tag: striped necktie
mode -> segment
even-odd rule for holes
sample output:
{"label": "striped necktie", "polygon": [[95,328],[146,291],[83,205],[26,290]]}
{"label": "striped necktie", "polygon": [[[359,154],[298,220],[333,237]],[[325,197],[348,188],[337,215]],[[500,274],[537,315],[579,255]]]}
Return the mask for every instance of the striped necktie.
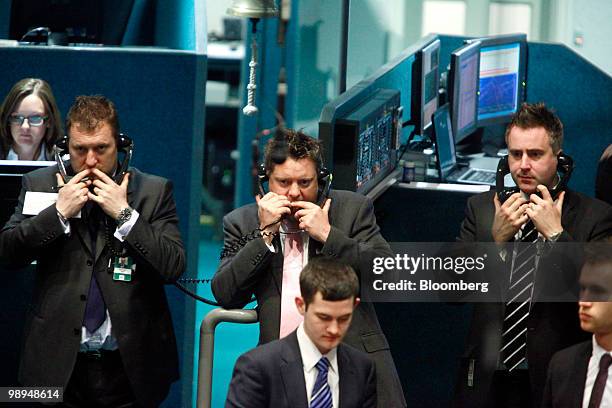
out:
{"label": "striped necktie", "polygon": [[504,367],[511,371],[526,361],[527,323],[532,299],[536,266],[537,245],[538,233],[531,219],[523,228],[521,238],[514,247],[511,269],[510,282],[507,297],[503,326],[501,356]]}
{"label": "striped necktie", "polygon": [[328,383],[328,371],[330,363],[326,357],[322,357],[317,363],[316,366],[318,373],[312,392],[310,403],[310,408],[332,408],[333,404],[331,390]]}

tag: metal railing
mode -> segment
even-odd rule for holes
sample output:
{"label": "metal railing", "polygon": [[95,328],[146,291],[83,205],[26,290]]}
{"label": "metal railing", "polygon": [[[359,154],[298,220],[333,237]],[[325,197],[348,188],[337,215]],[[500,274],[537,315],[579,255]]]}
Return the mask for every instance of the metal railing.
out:
{"label": "metal railing", "polygon": [[258,318],[256,310],[252,309],[247,310],[241,309],[228,310],[221,308],[211,310],[206,316],[201,323],[200,332],[199,356],[198,367],[197,408],[211,408],[212,386],[212,378],[214,347],[214,333],[217,325],[222,322],[240,323],[245,324],[258,322]]}

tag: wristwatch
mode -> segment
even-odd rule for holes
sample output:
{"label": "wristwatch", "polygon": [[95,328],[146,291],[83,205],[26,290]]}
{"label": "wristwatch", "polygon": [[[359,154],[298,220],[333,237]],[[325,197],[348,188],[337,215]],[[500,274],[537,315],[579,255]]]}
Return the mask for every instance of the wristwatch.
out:
{"label": "wristwatch", "polygon": [[119,228],[130,219],[132,214],[133,210],[132,208],[128,206],[120,210],[118,217],[116,220],[117,226],[117,228]]}
{"label": "wristwatch", "polygon": [[563,230],[560,230],[562,231],[552,234],[548,239],[548,241],[555,242],[557,241],[562,234],[563,232]]}

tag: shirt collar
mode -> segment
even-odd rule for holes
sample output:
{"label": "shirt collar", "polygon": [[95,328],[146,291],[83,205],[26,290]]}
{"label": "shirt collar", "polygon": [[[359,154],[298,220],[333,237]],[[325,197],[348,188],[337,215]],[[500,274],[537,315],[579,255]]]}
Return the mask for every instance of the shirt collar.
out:
{"label": "shirt collar", "polygon": [[[40,151],[38,157],[34,160],[37,161],[43,161],[47,160],[46,153],[47,150],[44,142],[42,142],[40,147]],[[19,160],[18,155],[14,150],[13,148],[10,148],[6,158],[6,160]]]}
{"label": "shirt collar", "polygon": [[330,368],[333,372],[338,373],[337,354],[337,346],[324,355],[322,355],[316,346],[305,332],[302,322],[298,327],[297,332],[297,338],[304,369],[307,373],[314,369],[319,360],[324,356],[330,361]]}
{"label": "shirt collar", "polygon": [[594,334],[592,337],[592,346],[593,350],[592,353],[592,357],[595,358],[599,365],[599,361],[604,354],[612,354],[599,345],[596,339]]}

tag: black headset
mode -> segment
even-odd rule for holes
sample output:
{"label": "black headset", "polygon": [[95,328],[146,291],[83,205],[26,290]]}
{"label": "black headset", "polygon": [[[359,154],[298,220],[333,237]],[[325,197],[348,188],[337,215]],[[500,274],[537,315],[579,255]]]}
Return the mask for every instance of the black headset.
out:
{"label": "black headset", "polygon": [[[128,169],[133,154],[134,144],[133,140],[121,132],[116,139],[118,152],[122,152],[125,154],[121,165],[119,171],[115,174],[114,181],[120,183]],[[62,156],[69,153],[69,136],[66,135],[55,144],[55,158],[61,175],[64,182],[68,182],[73,175],[68,175]]]}
{"label": "black headset", "polygon": [[[561,152],[557,156],[557,172],[560,176],[560,181],[553,187],[549,189],[550,194],[553,199],[553,201],[560,192],[566,189],[568,183],[574,168],[574,162],[571,157]],[[505,187],[504,182],[505,176],[510,173],[508,160],[508,156],[504,155],[499,161],[496,173],[496,192],[500,201],[502,204],[513,194],[521,190],[516,186],[512,187]],[[539,191],[535,193],[541,197],[541,193]]]}

